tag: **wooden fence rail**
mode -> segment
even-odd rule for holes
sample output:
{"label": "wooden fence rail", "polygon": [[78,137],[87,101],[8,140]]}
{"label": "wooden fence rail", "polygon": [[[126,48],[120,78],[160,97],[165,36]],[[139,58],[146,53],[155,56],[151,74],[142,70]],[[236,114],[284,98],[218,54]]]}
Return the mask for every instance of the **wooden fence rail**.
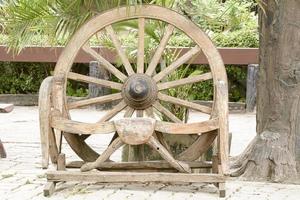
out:
{"label": "wooden fence rail", "polygon": [[[20,54],[15,55],[11,52],[7,52],[7,46],[0,46],[0,61],[19,62],[51,62],[56,63],[64,47],[27,47],[22,50]],[[218,48],[219,51],[223,59],[225,64],[240,65],[258,64],[258,48]],[[97,47],[99,48],[94,48],[97,52],[101,52],[102,56],[112,63],[115,63],[116,59],[116,54],[106,48],[102,47]],[[75,62],[80,63],[88,63],[93,60],[91,57],[82,51],[77,55]],[[203,54],[199,54],[196,58],[192,60],[192,64],[207,64],[208,62]],[[173,48],[182,54],[186,53],[190,48]]]}

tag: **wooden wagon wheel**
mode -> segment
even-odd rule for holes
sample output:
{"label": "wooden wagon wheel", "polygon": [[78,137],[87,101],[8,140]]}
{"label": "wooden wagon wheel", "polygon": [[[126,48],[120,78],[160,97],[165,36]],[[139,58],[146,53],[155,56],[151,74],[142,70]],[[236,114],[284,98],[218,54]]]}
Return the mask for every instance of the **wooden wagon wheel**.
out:
{"label": "wooden wagon wheel", "polygon": [[[227,81],[225,69],[221,58],[217,50],[206,34],[203,33],[199,27],[178,13],[162,7],[149,5],[127,8],[123,7],[108,11],[95,17],[80,28],[67,45],[60,57],[55,68],[52,93],[54,110],[53,109],[51,127],[63,131],[66,140],[79,157],[86,161],[95,161],[99,156],[84,140],[86,135],[111,133],[116,131],[114,124],[110,120],[122,110],[126,110],[124,117],[131,117],[135,110],[138,117],[143,117],[144,113],[153,116],[153,108],[169,118],[174,123],[156,121],[155,130],[166,134],[200,134],[193,144],[176,159],[181,160],[195,160],[210,147],[216,136],[215,132],[219,130],[219,139],[220,159],[226,163],[228,148],[226,144],[227,138],[227,102]],[[209,107],[166,95],[162,91],[167,89],[211,79],[212,77],[214,84],[214,101],[213,106]],[[172,63],[162,71],[156,74],[154,72],[159,61],[175,28],[182,31],[195,42],[196,46]],[[115,32],[112,25],[119,22],[133,19],[138,20],[138,35],[137,70],[133,69]],[[115,94],[68,103],[66,99],[66,85],[68,79],[96,84],[107,87],[120,91]],[[99,79],[71,72],[71,68],[75,58],[81,49],[97,61],[121,81],[116,82]],[[204,74],[169,82],[162,82],[163,78],[167,76],[200,52],[204,53],[209,63],[211,72]],[[167,24],[165,32],[147,68],[144,64],[144,44],[145,24],[148,19],[162,21]],[[106,60],[102,55],[89,46],[89,39],[100,31],[105,31],[112,41],[126,71],[124,74]],[[101,104],[115,101],[120,101],[113,109],[105,114],[98,122],[93,124],[73,121],[70,117],[69,110],[95,104]],[[203,122],[190,123],[184,124],[159,102],[163,101],[212,115],[210,119]],[[111,143],[119,147],[119,139],[114,139]],[[161,145],[162,141],[155,145]],[[222,170],[226,170],[225,164]]]}

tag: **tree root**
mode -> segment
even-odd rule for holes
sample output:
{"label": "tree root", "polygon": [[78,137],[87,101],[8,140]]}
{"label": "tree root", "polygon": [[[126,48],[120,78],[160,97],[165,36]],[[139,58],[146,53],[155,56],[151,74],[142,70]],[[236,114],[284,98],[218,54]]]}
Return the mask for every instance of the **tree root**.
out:
{"label": "tree root", "polygon": [[265,180],[277,182],[294,182],[297,177],[296,163],[294,159],[293,152],[289,151],[288,139],[286,134],[281,134],[274,132],[269,131],[265,131],[256,136],[248,146],[244,152],[240,155],[231,159],[230,166],[230,175],[234,177],[240,176],[242,179],[255,181],[260,181]]}

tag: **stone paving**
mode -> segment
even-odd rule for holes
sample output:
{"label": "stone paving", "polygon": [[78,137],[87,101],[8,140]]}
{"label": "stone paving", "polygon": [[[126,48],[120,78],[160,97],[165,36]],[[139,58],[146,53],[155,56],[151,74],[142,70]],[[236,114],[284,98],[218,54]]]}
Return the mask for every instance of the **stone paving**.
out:
{"label": "stone paving", "polygon": [[[41,157],[39,139],[38,116],[36,107],[16,107],[12,113],[0,115],[0,137],[3,142],[7,152],[8,158],[0,160],[0,200],[9,200],[13,199],[20,200],[34,199],[38,200],[43,199],[92,199],[119,200],[126,199],[139,200],[154,199],[169,200],[218,199],[217,189],[212,184],[159,184],[155,183],[135,184],[130,184],[122,183],[118,184],[78,183],[73,182],[63,183],[57,185],[55,194],[50,198],[43,197],[43,187],[46,182],[45,175],[46,170],[41,170]],[[227,195],[225,199],[244,200],[248,199],[263,200],[300,200],[300,185],[295,185],[255,182],[245,182],[234,179],[231,179],[226,183]],[[255,115],[251,114],[232,114],[230,117],[230,130],[233,134],[231,155],[236,155],[240,153],[247,144],[255,135]],[[93,119],[97,120],[100,112],[83,110],[79,112],[75,111],[73,116],[88,120]],[[97,150],[102,151],[110,140],[110,138],[106,136],[101,138],[97,139],[98,144],[91,139],[91,143]],[[64,142],[64,152],[69,156],[68,158],[76,159],[76,157]],[[113,160],[120,160],[120,151],[114,155]],[[201,117],[192,113],[192,120]]]}

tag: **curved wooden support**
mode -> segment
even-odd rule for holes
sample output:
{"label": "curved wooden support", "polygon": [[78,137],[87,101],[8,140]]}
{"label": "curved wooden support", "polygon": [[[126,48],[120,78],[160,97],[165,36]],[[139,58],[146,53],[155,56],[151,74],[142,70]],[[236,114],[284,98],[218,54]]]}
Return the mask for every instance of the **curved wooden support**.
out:
{"label": "curved wooden support", "polygon": [[119,137],[115,139],[108,147],[99,157],[95,162],[90,162],[86,163],[81,167],[81,171],[83,172],[90,171],[90,170],[100,168],[101,164],[107,160],[117,149],[124,145],[124,144],[120,138]]}
{"label": "curved wooden support", "polygon": [[191,169],[188,164],[184,163],[185,162],[175,160],[173,157],[163,145],[158,142],[152,135],[147,143],[150,146],[159,153],[162,157],[163,158],[172,166],[179,171],[185,173],[191,173]]}
{"label": "curved wooden support", "polygon": [[57,162],[58,150],[55,140],[55,136],[52,128],[50,123],[51,115],[52,104],[51,99],[51,94],[53,79],[52,75],[44,80],[43,81],[40,87],[39,92],[39,113],[40,135],[41,142],[42,158],[42,168],[48,168],[49,162],[49,155],[53,164]]}
{"label": "curved wooden support", "polygon": [[189,134],[187,135],[194,134],[204,133],[215,130],[219,128],[219,122],[218,118],[215,118],[213,119],[201,122],[192,123],[182,124],[166,122],[158,121],[156,123],[155,130],[163,133],[174,134]]}
{"label": "curved wooden support", "polygon": [[210,132],[201,134],[195,142],[184,151],[177,156],[176,159],[184,161],[194,161],[197,159],[210,148],[217,135],[217,130]]}
{"label": "curved wooden support", "polygon": [[113,122],[93,123],[88,123],[78,122],[59,117],[53,117],[51,122],[51,126],[56,129],[61,130],[61,131],[81,135],[103,134],[107,134],[112,133],[116,130],[114,125]]}

